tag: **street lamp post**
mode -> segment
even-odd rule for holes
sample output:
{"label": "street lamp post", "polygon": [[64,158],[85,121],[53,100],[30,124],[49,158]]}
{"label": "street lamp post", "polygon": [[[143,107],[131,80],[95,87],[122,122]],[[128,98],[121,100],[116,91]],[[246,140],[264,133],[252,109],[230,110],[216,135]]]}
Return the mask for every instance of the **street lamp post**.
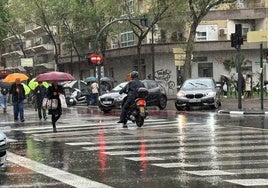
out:
{"label": "street lamp post", "polygon": [[[103,26],[97,34],[96,38],[94,42],[93,51],[96,55],[97,54],[98,48],[98,42],[100,37],[104,30],[112,24],[117,22],[133,20],[140,20],[142,25],[144,24],[147,25],[147,18],[145,17],[141,19],[137,18],[119,18],[112,21]],[[99,63],[97,67],[98,69],[97,73],[99,88],[99,92],[100,90],[100,85],[101,69],[100,71],[101,67],[101,63]]]}

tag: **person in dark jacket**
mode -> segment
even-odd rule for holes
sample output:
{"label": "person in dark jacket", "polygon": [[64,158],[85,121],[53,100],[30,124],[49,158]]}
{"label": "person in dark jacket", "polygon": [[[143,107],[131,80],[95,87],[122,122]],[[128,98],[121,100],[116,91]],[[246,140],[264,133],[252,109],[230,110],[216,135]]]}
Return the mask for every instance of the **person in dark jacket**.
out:
{"label": "person in dark jacket", "polygon": [[57,132],[56,125],[56,123],[60,117],[62,113],[62,109],[61,104],[59,97],[60,94],[64,94],[64,91],[62,86],[58,85],[57,81],[53,81],[51,86],[48,87],[47,92],[47,97],[50,99],[57,99],[58,103],[58,105],[56,109],[50,109],[48,110],[48,114],[52,115],[51,119],[53,127],[53,132]]}
{"label": "person in dark jacket", "polygon": [[43,108],[42,105],[43,100],[47,93],[47,91],[46,87],[44,87],[42,82],[38,82],[38,86],[34,89],[34,94],[36,98],[37,109],[38,113],[39,119],[42,120],[42,116],[45,121],[47,118],[46,113],[46,109]]}
{"label": "person in dark jacket", "polygon": [[21,85],[21,81],[18,77],[15,81],[14,85],[13,83],[10,89],[10,93],[12,96],[12,100],[14,116],[14,121],[18,121],[18,116],[20,116],[20,121],[23,122],[25,121],[24,116],[24,107],[25,91],[22,84]]}
{"label": "person in dark jacket", "polygon": [[131,79],[132,79],[125,87],[121,89],[119,93],[121,94],[123,93],[127,93],[127,97],[125,102],[124,103],[122,107],[121,115],[120,116],[120,120],[116,123],[123,123],[123,127],[126,128],[127,128],[127,124],[126,126],[127,120],[127,112],[129,108],[133,103],[137,97],[137,90],[142,87],[145,87],[143,83],[139,80],[138,76],[138,72],[136,71],[132,71],[130,74]]}

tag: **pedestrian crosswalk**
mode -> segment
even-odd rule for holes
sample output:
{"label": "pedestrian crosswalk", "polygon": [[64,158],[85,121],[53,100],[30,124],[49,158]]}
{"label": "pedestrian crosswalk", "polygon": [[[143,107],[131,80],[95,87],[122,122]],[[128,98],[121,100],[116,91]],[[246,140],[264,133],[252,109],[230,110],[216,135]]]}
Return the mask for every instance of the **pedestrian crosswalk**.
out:
{"label": "pedestrian crosswalk", "polygon": [[[102,160],[107,160],[104,164],[108,166],[109,161],[120,159],[117,163],[123,165],[122,160],[129,163],[133,163],[134,168],[138,166],[137,163],[146,163],[147,172],[151,170],[155,173],[146,176],[160,177],[164,174],[174,181],[169,183],[169,187],[178,187],[183,186],[183,177],[192,182],[200,183],[200,187],[215,187],[215,185],[222,187],[259,186],[268,186],[268,131],[261,129],[255,129],[229,125],[223,125],[215,123],[206,123],[198,121],[186,122],[180,118],[162,119],[146,119],[144,127],[138,128],[134,123],[129,123],[127,129],[122,128],[120,124],[116,124],[116,118],[112,117],[90,119],[83,117],[76,121],[72,121],[72,117],[64,117],[58,125],[58,133],[52,133],[50,130],[52,126],[48,124],[41,127],[32,127],[20,129],[26,134],[31,134],[36,141],[43,142],[59,142],[70,148],[91,154],[106,155]],[[117,183],[115,179],[111,186]],[[211,181],[210,177],[217,177]],[[154,183],[147,183],[148,187]],[[116,176],[116,172],[110,176]]]}

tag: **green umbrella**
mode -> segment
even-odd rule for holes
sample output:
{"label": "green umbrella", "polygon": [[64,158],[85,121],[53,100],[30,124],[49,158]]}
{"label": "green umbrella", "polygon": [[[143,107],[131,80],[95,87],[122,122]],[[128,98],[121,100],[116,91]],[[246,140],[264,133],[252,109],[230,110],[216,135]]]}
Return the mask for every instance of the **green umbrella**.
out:
{"label": "green umbrella", "polygon": [[[33,78],[28,84],[28,85],[33,91],[38,85],[38,81],[37,83],[36,78]],[[43,86],[47,88],[51,85],[47,82],[42,82]]]}
{"label": "green umbrella", "polygon": [[92,77],[88,77],[83,80],[88,83],[89,82],[94,82],[98,80],[96,79],[98,78],[94,77],[90,76]]}

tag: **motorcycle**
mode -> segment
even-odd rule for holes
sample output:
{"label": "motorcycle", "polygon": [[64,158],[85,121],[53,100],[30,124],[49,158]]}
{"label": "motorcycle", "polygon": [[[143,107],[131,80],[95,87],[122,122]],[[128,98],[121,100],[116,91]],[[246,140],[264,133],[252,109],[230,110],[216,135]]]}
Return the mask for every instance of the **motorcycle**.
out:
{"label": "motorcycle", "polygon": [[67,105],[72,106],[78,104],[86,103],[86,96],[82,95],[80,90],[76,88],[64,88],[66,96],[66,101]]}
{"label": "motorcycle", "polygon": [[144,123],[144,119],[148,116],[148,114],[146,106],[146,98],[148,95],[148,90],[145,88],[139,88],[137,92],[138,92],[138,96],[135,100],[135,101],[129,108],[127,114],[127,119],[131,121],[137,125],[138,127],[142,127]]}

